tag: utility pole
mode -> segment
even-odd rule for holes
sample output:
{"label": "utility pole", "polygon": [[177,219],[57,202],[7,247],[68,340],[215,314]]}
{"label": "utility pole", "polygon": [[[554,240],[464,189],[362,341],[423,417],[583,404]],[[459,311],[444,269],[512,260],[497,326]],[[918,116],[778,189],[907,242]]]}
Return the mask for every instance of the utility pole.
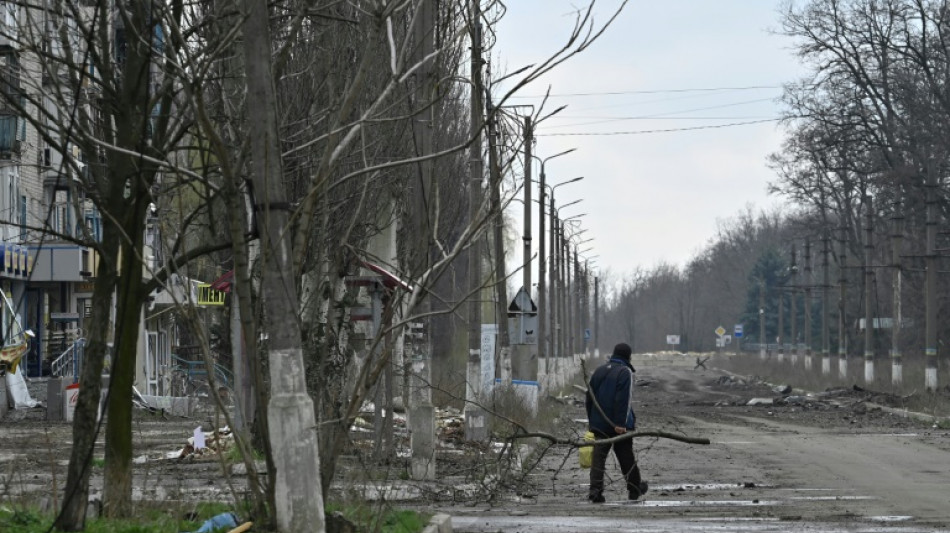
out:
{"label": "utility pole", "polygon": [[[435,443],[436,428],[431,395],[431,333],[429,320],[424,320],[423,340],[411,355],[411,369],[408,408],[408,420],[410,427],[410,475],[414,480],[432,480],[436,477]],[[421,114],[413,119],[413,132],[422,157],[432,153],[436,106],[431,105],[435,88],[431,55],[434,49],[435,21],[435,9],[434,0],[422,0],[418,5],[419,11],[414,29],[414,60],[420,64],[416,76],[417,100]],[[415,237],[410,271],[416,279],[421,279],[431,266],[431,254],[435,237],[432,233],[434,225],[430,223],[434,203],[428,200],[438,197],[433,178],[433,163],[430,159],[419,162],[419,177],[412,195],[411,227]],[[424,316],[430,308],[431,302],[427,295],[418,304],[417,310]]]}
{"label": "utility pole", "polygon": [[491,197],[493,225],[493,249],[494,271],[493,279],[496,290],[496,321],[498,329],[498,341],[496,351],[498,355],[496,361],[500,377],[503,385],[509,385],[511,377],[510,342],[507,311],[508,305],[504,247],[504,215],[501,203],[501,193],[502,179],[497,150],[497,123],[495,110],[489,95],[487,95],[488,133],[490,192]]}
{"label": "utility pole", "polygon": [[539,243],[538,266],[538,333],[537,337],[538,357],[538,380],[543,392],[547,393],[547,377],[550,371],[550,357],[552,352],[548,349],[546,337],[548,330],[546,322],[548,318],[547,301],[547,285],[546,281],[547,267],[545,225],[545,217],[546,196],[545,191],[546,183],[545,166],[542,160],[539,177],[538,236]]}
{"label": "utility pole", "polygon": [[892,218],[892,251],[893,273],[892,283],[893,299],[891,352],[892,368],[892,385],[902,385],[902,358],[900,348],[900,333],[902,326],[902,310],[901,293],[902,271],[900,254],[902,246],[903,218],[901,215],[902,201],[896,200],[894,208],[894,214]]}
{"label": "utility pole", "polygon": [[593,318],[594,326],[593,337],[594,355],[595,357],[599,356],[600,337],[599,334],[599,276],[594,276],[594,314]]}
{"label": "utility pole", "polygon": [[797,300],[798,296],[797,285],[797,274],[798,272],[796,246],[792,243],[790,268],[791,272],[791,282],[790,317],[791,360],[793,366],[797,364],[798,354],[797,321]]}
{"label": "utility pole", "polygon": [[925,388],[929,391],[936,391],[938,386],[937,331],[936,326],[937,312],[936,289],[937,263],[936,240],[937,227],[936,212],[937,207],[936,190],[937,186],[936,171],[932,165],[928,169],[928,181],[926,193],[926,247],[925,310],[926,314],[925,333],[925,358],[926,362],[925,377]]}
{"label": "utility pole", "polygon": [[[254,206],[257,211],[262,265],[261,292],[266,319],[263,330],[269,338],[266,353],[270,377],[271,394],[266,406],[266,415],[273,467],[273,479],[269,479],[273,493],[274,516],[278,530],[284,532],[310,531],[324,532],[325,522],[319,460],[320,455],[314,404],[307,391],[300,324],[296,312],[298,289],[293,273],[292,240],[286,234],[291,218],[291,208],[283,181],[284,173],[281,158],[279,130],[277,122],[278,108],[271,53],[270,14],[266,3],[246,0],[244,4],[244,54],[247,71],[248,119],[259,131],[250,138],[251,173],[259,204]],[[106,495],[116,488],[105,483]]]}
{"label": "utility pole", "polygon": [[[478,405],[479,397],[493,383],[482,383],[481,327],[482,281],[482,237],[478,235],[471,240],[468,251],[469,300],[468,305],[468,349],[466,400],[464,410],[466,438],[473,441],[486,441],[488,436],[484,410]],[[470,118],[471,133],[473,140],[469,148],[469,224],[474,226],[478,220],[483,198],[482,188],[483,174],[482,145],[483,107],[482,67],[482,34],[480,0],[473,0],[471,4],[471,74],[472,80]]]}
{"label": "utility pole", "polygon": [[848,372],[847,347],[846,297],[847,277],[847,249],[846,245],[847,235],[847,228],[843,223],[839,229],[840,233],[839,244],[839,288],[838,311],[838,345],[839,367],[839,375],[842,380],[847,379]]}
{"label": "utility pole", "polygon": [[[538,353],[536,336],[537,332],[537,324],[531,324],[531,317],[535,317],[532,293],[532,253],[531,249],[532,233],[531,209],[532,195],[532,153],[533,137],[531,116],[525,116],[523,131],[525,147],[523,185],[524,189],[522,271],[522,290],[526,296],[526,300],[514,297],[513,302],[521,302],[518,309],[513,309],[517,314],[506,322],[517,324],[517,329],[512,325],[510,334],[515,333],[510,347],[511,377],[514,379],[538,383]],[[531,410],[536,411],[536,404],[530,404]]]}
{"label": "utility pole", "polygon": [[805,239],[805,255],[804,308],[804,318],[805,366],[805,370],[811,370],[812,366],[812,345],[811,288],[812,279],[811,272],[811,242],[809,238]]}
{"label": "utility pole", "polygon": [[865,369],[864,374],[865,383],[872,383],[874,379],[873,318],[872,305],[872,297],[873,273],[871,264],[873,252],[872,238],[873,234],[872,221],[872,198],[869,194],[864,201],[866,213],[865,224],[864,263],[864,281],[865,317],[864,350]]}
{"label": "utility pole", "polygon": [[827,228],[825,228],[823,236],[822,263],[823,274],[822,289],[822,375],[830,375],[831,371],[830,340],[830,268],[829,260],[830,252],[830,236]]}
{"label": "utility pole", "polygon": [[550,359],[547,366],[549,374],[556,375],[558,364],[559,315],[558,296],[559,257],[557,236],[559,232],[559,223],[554,206],[554,195],[552,190],[550,210],[551,229],[550,236],[551,273],[550,294],[550,319],[549,350],[548,354]]}
{"label": "utility pole", "polygon": [[805,314],[805,370],[811,370],[811,239],[805,239],[805,302],[804,306]]}
{"label": "utility pole", "polygon": [[568,261],[569,255],[568,245],[565,230],[565,220],[560,221],[560,245],[561,257],[559,261],[561,270],[559,291],[561,323],[559,328],[560,332],[560,355],[565,359],[572,356],[568,341],[571,324],[571,319],[568,308],[568,298],[570,286]]}
{"label": "utility pole", "polygon": [[[533,129],[530,115],[524,118],[524,138],[525,148],[524,171],[524,217],[523,256],[523,287],[530,298],[531,293],[531,283],[532,279],[531,270],[531,243],[532,239],[531,208],[531,184]],[[530,309],[524,311],[529,313]]]}
{"label": "utility pole", "polygon": [[765,316],[766,286],[766,282],[764,276],[759,281],[759,327],[760,359],[765,360],[767,355],[767,348],[768,342],[766,338]]}
{"label": "utility pole", "polygon": [[785,296],[784,298],[785,289],[784,285],[778,287],[778,332],[776,338],[777,346],[777,360],[779,364],[784,363],[784,344],[785,340],[784,333],[784,306]]}
{"label": "utility pole", "polygon": [[584,280],[582,271],[578,256],[578,245],[575,245],[574,254],[574,269],[575,291],[574,313],[575,321],[574,333],[576,340],[574,344],[575,348],[574,354],[583,352],[583,331],[586,326],[586,320],[583,319],[583,302],[585,297]]}

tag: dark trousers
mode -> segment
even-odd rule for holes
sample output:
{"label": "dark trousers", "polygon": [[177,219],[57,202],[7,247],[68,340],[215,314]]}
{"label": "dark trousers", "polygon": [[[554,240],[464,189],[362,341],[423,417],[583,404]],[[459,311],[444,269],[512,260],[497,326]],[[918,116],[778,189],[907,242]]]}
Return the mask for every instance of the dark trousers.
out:
{"label": "dark trousers", "polygon": [[[593,498],[602,494],[604,489],[604,480],[606,460],[612,447],[625,479],[628,492],[637,491],[638,496],[641,479],[641,475],[633,452],[632,439],[628,439],[616,442],[603,444],[597,444],[593,445],[592,462],[590,473],[590,488],[589,497]],[[595,431],[596,440],[607,439],[606,435]]]}

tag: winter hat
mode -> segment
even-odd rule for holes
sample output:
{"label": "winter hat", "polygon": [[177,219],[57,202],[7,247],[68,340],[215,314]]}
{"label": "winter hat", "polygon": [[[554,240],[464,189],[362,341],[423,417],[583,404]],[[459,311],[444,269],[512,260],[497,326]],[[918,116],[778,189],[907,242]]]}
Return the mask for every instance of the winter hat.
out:
{"label": "winter hat", "polygon": [[619,358],[624,360],[629,361],[631,357],[632,351],[631,347],[625,343],[619,343],[614,347],[612,357]]}

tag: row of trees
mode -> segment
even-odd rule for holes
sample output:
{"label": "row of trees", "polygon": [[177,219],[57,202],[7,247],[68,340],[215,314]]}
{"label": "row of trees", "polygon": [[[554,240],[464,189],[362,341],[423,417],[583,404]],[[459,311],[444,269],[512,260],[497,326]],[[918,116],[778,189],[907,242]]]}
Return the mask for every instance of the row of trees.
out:
{"label": "row of trees", "polygon": [[[769,183],[770,191],[790,201],[787,215],[744,213],[723,227],[706,249],[682,270],[667,266],[638,272],[621,283],[609,306],[608,317],[644,348],[659,349],[664,333],[682,332],[688,349],[710,349],[713,329],[720,324],[745,323],[745,336],[757,341],[789,340],[793,296],[797,298],[798,343],[810,337],[815,352],[844,350],[848,354],[893,355],[898,366],[901,354],[927,356],[927,388],[937,388],[937,340],[949,338],[950,328],[936,319],[946,314],[944,235],[950,209],[946,179],[950,162],[946,141],[950,126],[950,3],[936,0],[811,0],[786,6],[781,13],[782,32],[795,39],[798,55],[810,71],[806,78],[787,85],[784,93],[786,142],[769,160],[775,176]],[[880,330],[866,349],[858,318],[891,319],[901,326],[887,339]],[[783,302],[784,331],[778,331],[779,301]],[[759,338],[759,316],[767,321],[765,340]],[[808,262],[804,256],[806,240],[810,243]],[[802,327],[809,317],[812,329]]]}
{"label": "row of trees", "polygon": [[[92,207],[102,216],[101,239],[86,230],[51,235],[47,219],[33,220],[30,228],[39,240],[67,240],[95,250],[98,263],[64,504],[55,526],[63,531],[84,529],[92,454],[99,427],[97,409],[108,342],[114,340],[106,431],[104,512],[113,517],[132,513],[132,393],[136,349],[143,307],[155,290],[174,292],[169,279],[209,278],[232,269],[246,360],[257,411],[238,441],[246,459],[258,521],[270,519],[283,531],[323,531],[323,503],[354,412],[403,348],[400,334],[407,323],[429,320],[427,343],[400,360],[443,365],[439,373],[463,390],[467,351],[464,302],[492,283],[492,274],[470,280],[465,251],[484,236],[514,188],[502,186],[523,148],[498,111],[510,94],[588,46],[603,30],[591,21],[591,6],[578,12],[577,26],[563,48],[539,63],[516,72],[506,95],[480,84],[484,59],[466,55],[504,10],[499,2],[417,0],[346,2],[312,0],[94,1],[17,2],[17,31],[5,36],[16,41],[22,68],[22,91],[3,91],[4,101],[26,119],[44,146],[64,156],[58,170],[76,213]],[[348,317],[360,290],[346,281],[369,262],[383,265],[406,282],[388,293],[383,327],[365,336]],[[484,191],[480,173],[468,180],[473,158],[491,161],[493,199]],[[146,219],[160,225],[162,238],[154,244],[156,261],[145,252]],[[268,477],[256,476],[249,449],[256,442],[266,454]],[[475,264],[491,264],[489,246],[476,248]],[[499,128],[483,147],[479,139],[483,124]],[[182,318],[195,318],[189,302],[180,302]],[[469,105],[485,94],[495,106]]]}

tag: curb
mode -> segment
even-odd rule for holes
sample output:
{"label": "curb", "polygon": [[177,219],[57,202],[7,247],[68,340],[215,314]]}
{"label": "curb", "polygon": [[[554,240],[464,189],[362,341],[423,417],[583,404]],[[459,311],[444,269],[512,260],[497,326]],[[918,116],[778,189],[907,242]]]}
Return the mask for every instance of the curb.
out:
{"label": "curb", "polygon": [[428,525],[422,530],[422,533],[452,533],[453,529],[451,523],[451,516],[444,513],[438,513],[431,518]]}

